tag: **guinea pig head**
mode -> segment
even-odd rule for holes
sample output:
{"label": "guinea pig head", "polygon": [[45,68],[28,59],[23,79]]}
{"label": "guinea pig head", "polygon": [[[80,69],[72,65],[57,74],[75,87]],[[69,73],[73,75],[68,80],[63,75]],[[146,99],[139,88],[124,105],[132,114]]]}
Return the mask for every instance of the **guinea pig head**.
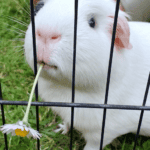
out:
{"label": "guinea pig head", "polygon": [[[113,23],[113,19],[110,15],[115,13],[115,2],[111,0],[105,0],[101,1],[97,0],[79,0],[78,11],[77,33],[76,52],[76,86],[92,86],[94,87],[105,84],[108,67],[109,56],[110,50],[112,29]],[[62,81],[67,80],[70,84],[72,81],[72,77],[74,41],[74,0],[46,0],[44,5],[35,16],[36,45],[37,49],[37,59],[38,63],[44,63],[43,73],[44,72],[50,77],[57,79],[58,81]],[[128,23],[123,17],[125,18],[125,13],[121,11],[121,17],[118,22],[117,33],[115,45],[122,49],[131,48],[131,45],[129,43],[129,33]],[[24,48],[25,48],[25,54],[27,61],[33,70],[33,52],[31,22],[26,32]]]}

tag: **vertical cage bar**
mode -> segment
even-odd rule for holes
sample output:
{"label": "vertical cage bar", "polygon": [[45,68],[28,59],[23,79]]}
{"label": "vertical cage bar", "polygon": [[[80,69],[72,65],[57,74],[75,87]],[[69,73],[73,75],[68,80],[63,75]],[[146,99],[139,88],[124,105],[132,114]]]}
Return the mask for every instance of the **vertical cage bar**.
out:
{"label": "vertical cage bar", "polygon": [[[136,135],[135,136],[135,141],[133,150],[135,150],[137,143],[137,141],[139,134],[142,122],[144,111],[145,110],[141,110],[140,118],[139,121]],[[143,105],[141,106],[145,106],[148,94],[150,83],[150,73],[148,79],[145,93],[143,101]]]}
{"label": "vertical cage bar", "polygon": [[[72,103],[74,103],[75,93],[75,71],[76,57],[76,47],[77,33],[77,20],[78,12],[77,14],[78,10],[78,0],[75,0],[75,14],[74,18],[75,16],[74,21],[74,45],[73,50],[74,48],[73,59],[73,65],[72,80]],[[70,150],[72,150],[72,146],[73,132],[73,128],[74,114],[74,107],[71,107],[71,131],[70,146]]]}
{"label": "vertical cage bar", "polygon": [[[30,0],[30,4],[31,14],[32,30],[33,44],[33,48],[34,62],[34,73],[36,77],[37,71],[37,62],[36,47],[36,43],[35,32],[35,28],[34,15],[34,11],[33,0]],[[37,105],[36,107],[36,117],[37,131],[39,131],[39,110]],[[38,101],[38,82],[35,88],[35,91],[36,101]],[[40,142],[38,138],[37,141],[37,149],[40,150]]]}
{"label": "vertical cage bar", "polygon": [[[2,120],[3,126],[5,123],[5,117],[3,105],[1,103],[1,108]],[[6,133],[4,134],[5,146],[6,150],[8,150],[7,136]],[[0,100],[2,100],[2,95],[1,82],[0,83]]]}
{"label": "vertical cage bar", "polygon": [[[104,104],[107,104],[108,99],[109,85],[110,81],[111,69],[113,56],[113,52],[115,37],[116,30],[117,26],[117,22],[119,9],[120,0],[117,0],[116,5],[115,15],[114,20],[113,31],[111,43],[111,48],[109,62],[107,77],[106,89],[105,96],[105,100]],[[104,131],[105,127],[106,115],[106,108],[104,108],[103,114],[102,129],[101,135],[100,146],[100,150],[102,150],[103,145]]]}

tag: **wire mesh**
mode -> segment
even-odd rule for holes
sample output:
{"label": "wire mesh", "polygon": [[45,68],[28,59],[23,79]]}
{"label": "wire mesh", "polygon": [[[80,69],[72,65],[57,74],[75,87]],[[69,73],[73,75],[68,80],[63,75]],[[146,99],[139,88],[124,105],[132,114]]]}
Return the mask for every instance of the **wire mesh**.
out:
{"label": "wire mesh", "polygon": [[[70,146],[70,150],[72,150],[73,129],[74,111],[74,107],[78,108],[79,107],[84,109],[85,108],[96,108],[103,109],[103,113],[102,128],[100,144],[100,150],[102,150],[103,144],[105,126],[106,116],[107,109],[112,109],[131,110],[141,110],[141,112],[138,125],[137,132],[135,136],[135,141],[133,150],[135,150],[137,142],[137,140],[140,130],[144,113],[144,111],[148,111],[150,110],[150,106],[145,106],[149,89],[150,81],[150,73],[149,75],[145,93],[142,106],[126,105],[111,105],[107,104],[109,88],[109,84],[110,80],[111,70],[113,55],[114,42],[115,38],[115,34],[117,26],[117,22],[119,9],[120,0],[116,0],[116,8],[114,20],[113,31],[111,45],[109,63],[107,77],[106,88],[104,104],[96,104],[76,103],[74,102],[75,94],[75,71],[76,53],[76,49],[77,29],[77,19],[78,13],[77,15],[78,9],[78,0],[75,0],[75,4],[74,29],[74,43],[73,47],[74,51],[73,56],[73,61],[72,80],[72,103],[68,103],[50,102],[38,102],[38,83],[36,86],[35,90],[36,102],[32,102],[31,104],[32,106],[36,106],[36,117],[37,129],[39,132],[39,113],[38,106],[47,106],[66,107],[71,107],[71,129]],[[37,71],[37,65],[36,46],[35,28],[34,15],[34,11],[33,0],[30,0],[31,19],[32,25],[33,48],[34,62],[34,73],[36,77]],[[2,120],[3,126],[5,123],[5,118],[3,105],[26,105],[29,103],[25,101],[10,101],[2,100],[2,96],[1,83],[0,84],[0,102],[1,108]],[[8,150],[7,135],[5,134],[4,133],[5,145],[6,150]],[[37,139],[37,149],[40,150],[40,141],[41,140]]]}

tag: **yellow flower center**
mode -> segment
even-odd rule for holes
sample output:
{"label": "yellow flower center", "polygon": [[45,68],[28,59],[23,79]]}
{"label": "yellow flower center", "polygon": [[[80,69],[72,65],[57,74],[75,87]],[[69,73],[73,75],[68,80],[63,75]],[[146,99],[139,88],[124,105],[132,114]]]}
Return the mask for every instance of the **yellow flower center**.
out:
{"label": "yellow flower center", "polygon": [[21,129],[16,129],[15,132],[17,136],[25,137],[25,136],[30,132],[25,130],[25,128],[23,132]]}

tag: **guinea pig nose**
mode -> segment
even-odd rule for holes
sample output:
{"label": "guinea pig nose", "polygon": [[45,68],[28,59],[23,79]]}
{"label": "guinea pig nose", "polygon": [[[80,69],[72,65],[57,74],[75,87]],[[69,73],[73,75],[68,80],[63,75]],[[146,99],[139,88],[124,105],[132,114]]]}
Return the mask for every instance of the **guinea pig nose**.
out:
{"label": "guinea pig nose", "polygon": [[36,41],[37,47],[37,57],[38,61],[44,62],[48,64],[50,60],[52,52],[53,50],[54,52],[54,46],[56,50],[57,44],[61,38],[61,35],[59,31],[58,33],[58,30],[53,28],[53,29],[48,26],[40,26],[40,28],[37,28],[36,31],[36,35],[37,43]]}
{"label": "guinea pig nose", "polygon": [[39,28],[41,29],[37,29],[36,33],[36,37],[40,40],[44,41],[44,44],[47,40],[48,42],[49,43],[54,43],[58,42],[61,38],[61,34],[60,34],[55,30],[47,29],[41,28],[43,29]]}
{"label": "guinea pig nose", "polygon": [[60,35],[56,34],[52,35],[50,37],[51,40],[59,41],[61,37]]}

